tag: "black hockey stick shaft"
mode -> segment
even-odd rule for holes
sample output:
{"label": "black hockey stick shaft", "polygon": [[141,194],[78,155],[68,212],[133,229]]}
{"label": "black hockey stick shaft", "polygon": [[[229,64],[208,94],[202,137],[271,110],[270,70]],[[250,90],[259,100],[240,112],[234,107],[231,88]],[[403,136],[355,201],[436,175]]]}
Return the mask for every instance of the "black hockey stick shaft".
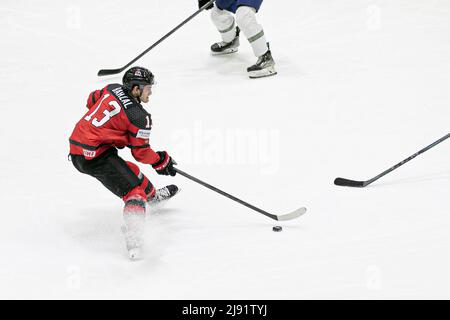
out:
{"label": "black hockey stick shaft", "polygon": [[105,69],[99,70],[98,75],[99,76],[104,76],[118,74],[122,72],[147,53],[162,42],[180,28],[204,10],[209,6],[215,2],[215,0],[211,0],[203,6],[193,14],[186,19],[177,26],[164,36],[148,48],[138,56],[121,68],[115,69]]}
{"label": "black hockey stick shaft", "polygon": [[221,190],[185,172],[177,168],[174,168],[177,173],[193,181],[198,183],[203,186],[220,194],[228,198],[245,206],[266,216],[275,220],[277,220],[277,216],[269,213],[250,204]]}
{"label": "black hockey stick shaft", "polygon": [[339,178],[336,179],[335,182],[336,185],[347,186],[364,187],[370,184],[396,169],[423,153],[434,147],[444,141],[450,137],[450,133],[449,133],[421,150],[400,162],[376,176],[366,181],[362,181],[362,182]]}

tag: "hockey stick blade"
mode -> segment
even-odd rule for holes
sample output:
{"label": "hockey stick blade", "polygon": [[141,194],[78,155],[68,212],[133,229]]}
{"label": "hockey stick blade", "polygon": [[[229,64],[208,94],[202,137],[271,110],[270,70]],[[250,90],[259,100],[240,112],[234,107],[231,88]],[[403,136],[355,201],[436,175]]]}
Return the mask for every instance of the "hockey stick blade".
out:
{"label": "hockey stick blade", "polygon": [[364,181],[358,181],[341,178],[335,178],[334,184],[339,186],[356,187],[365,187],[370,184],[393,171],[402,166],[416,157],[437,145],[441,143],[450,137],[450,133],[449,133],[426,147],[417,152],[400,162],[386,170],[374,177],[368,180]]}
{"label": "hockey stick blade", "polygon": [[173,169],[179,174],[203,186],[224,196],[247,207],[268,217],[274,220],[279,221],[284,221],[291,220],[297,218],[306,213],[307,209],[303,207],[296,210],[287,214],[279,215],[272,214],[266,211],[256,207],[244,201],[221,190],[193,176],[183,171],[178,168]]}
{"label": "hockey stick blade", "polygon": [[281,215],[276,216],[276,220],[279,221],[286,221],[295,219],[305,214],[307,210],[305,207],[302,207],[292,212],[287,214]]}
{"label": "hockey stick blade", "polygon": [[367,185],[366,182],[362,181],[348,180],[350,179],[340,178],[336,178],[334,182],[334,184],[338,186],[355,187],[364,187]]}
{"label": "hockey stick blade", "polygon": [[124,69],[120,68],[121,69],[105,69],[99,70],[98,75],[99,76],[104,76],[113,75],[121,73]]}

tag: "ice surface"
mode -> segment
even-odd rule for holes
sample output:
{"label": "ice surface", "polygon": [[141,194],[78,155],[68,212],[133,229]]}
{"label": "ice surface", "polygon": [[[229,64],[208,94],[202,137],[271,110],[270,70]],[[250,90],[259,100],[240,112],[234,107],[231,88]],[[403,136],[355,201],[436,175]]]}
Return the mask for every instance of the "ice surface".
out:
{"label": "ice surface", "polygon": [[[158,177],[150,167],[140,166],[157,187],[176,182],[184,190],[161,210],[150,214],[147,223],[145,260],[129,263],[120,229],[123,203],[92,178],[79,174],[67,160],[68,138],[75,123],[82,117],[88,93],[122,77],[96,78],[98,69],[121,67],[196,10],[196,1],[134,0],[132,11],[128,1],[42,1],[4,0],[0,6],[1,53],[0,66],[0,107],[2,111],[0,165],[2,228],[0,235],[0,298],[294,299],[307,298],[450,298],[450,199],[450,142],[443,143],[365,189],[340,188],[333,185],[335,176],[366,180],[449,132],[450,108],[450,2],[446,0],[405,0],[289,1],[289,5],[279,5],[279,1],[265,1],[259,15],[277,64],[278,76],[250,81],[244,69],[257,61],[244,38],[238,54],[219,57],[209,55],[209,46],[220,38],[204,12],[136,63],[154,71],[158,83],[147,109],[153,115],[152,147],[170,151],[183,170],[276,215],[306,205],[308,214],[298,219],[281,223],[283,233],[273,233],[271,220],[183,178]],[[120,151],[126,159],[132,159],[128,150]]]}

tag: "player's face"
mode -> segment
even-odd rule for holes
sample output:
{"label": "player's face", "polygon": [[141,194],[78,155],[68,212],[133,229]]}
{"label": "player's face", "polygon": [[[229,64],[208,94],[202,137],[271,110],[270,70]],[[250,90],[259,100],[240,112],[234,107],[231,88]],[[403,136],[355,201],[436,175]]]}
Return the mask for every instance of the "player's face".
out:
{"label": "player's face", "polygon": [[150,85],[145,85],[143,89],[140,98],[141,102],[146,103],[149,101],[149,97],[152,93],[152,86]]}

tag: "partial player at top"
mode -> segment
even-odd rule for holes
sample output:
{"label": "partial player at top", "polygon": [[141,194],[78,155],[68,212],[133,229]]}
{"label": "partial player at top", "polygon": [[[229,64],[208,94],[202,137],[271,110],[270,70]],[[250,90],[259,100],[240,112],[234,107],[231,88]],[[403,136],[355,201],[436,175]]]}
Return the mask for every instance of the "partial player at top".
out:
{"label": "partial player at top", "polygon": [[[212,54],[216,55],[233,53],[237,51],[240,44],[239,38],[241,30],[249,42],[255,55],[258,59],[256,63],[248,68],[247,71],[250,78],[258,78],[270,76],[277,74],[275,67],[275,62],[273,58],[267,41],[262,26],[257,22],[256,15],[261,5],[263,0],[216,0],[215,4],[206,8],[211,10],[211,18],[214,24],[220,33],[222,38],[221,42],[214,43],[211,47]],[[198,0],[200,8],[207,4],[210,0]],[[236,14],[233,17],[232,13]]]}

